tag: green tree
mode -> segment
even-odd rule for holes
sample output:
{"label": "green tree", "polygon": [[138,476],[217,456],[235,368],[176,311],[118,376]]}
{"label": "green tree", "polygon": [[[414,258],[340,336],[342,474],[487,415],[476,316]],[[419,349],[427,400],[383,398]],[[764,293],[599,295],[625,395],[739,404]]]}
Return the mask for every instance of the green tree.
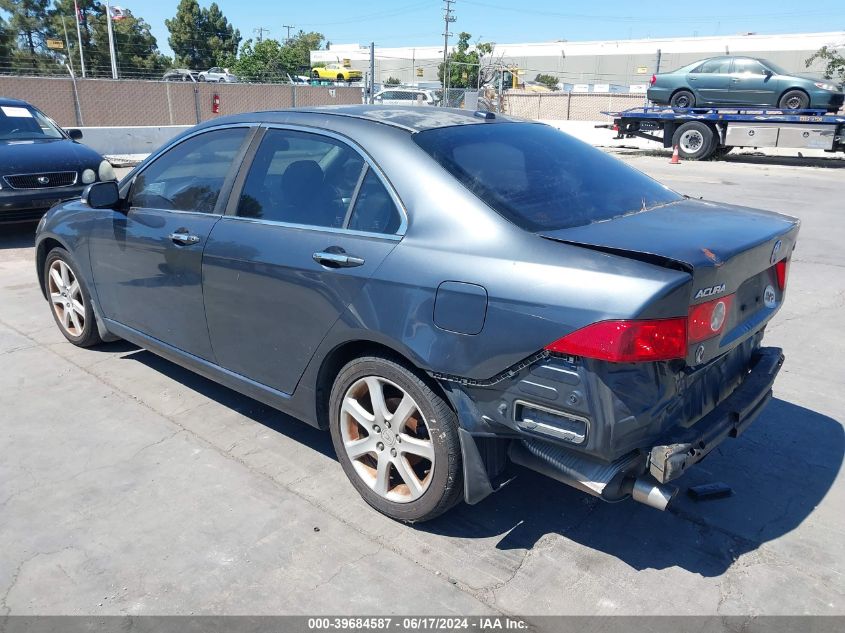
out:
{"label": "green tree", "polygon": [[[130,10],[125,10],[123,19],[112,21],[118,70],[120,77],[160,77],[164,70],[170,66],[170,59],[160,53],[156,39],[151,33],[149,24],[142,18],[135,15]],[[111,77],[111,71],[107,21],[104,5],[96,0],[77,0],[81,16],[80,28],[87,75],[95,77]],[[68,52],[78,73],[80,69],[73,0],[56,0],[54,9],[49,12],[48,23],[49,32],[54,38],[63,39],[66,27],[71,50]]]}
{"label": "green tree", "polygon": [[0,73],[8,72],[11,67],[11,61],[12,55],[15,45],[13,34],[4,18],[0,15]]}
{"label": "green tree", "polygon": [[0,8],[10,14],[9,28],[14,36],[16,32],[20,50],[13,51],[13,69],[34,72],[46,67],[53,62],[53,58],[46,52],[45,41],[48,0],[0,0]]}
{"label": "green tree", "polygon": [[539,73],[535,78],[535,81],[540,84],[546,87],[550,90],[557,90],[558,82],[558,78],[552,75]]}
{"label": "green tree", "polygon": [[809,67],[818,60],[826,62],[824,76],[829,79],[833,79],[838,78],[839,81],[845,81],[845,55],[834,47],[824,46],[817,51],[809,58],[805,61],[805,65]]}
{"label": "green tree", "polygon": [[198,70],[204,70],[216,65],[230,65],[237,54],[241,39],[240,32],[229,23],[217,4],[213,2],[208,9],[200,7],[197,0],[181,0],[176,10],[176,14],[173,19],[164,21],[170,33],[168,41],[175,54],[175,64]]}
{"label": "green tree", "polygon": [[233,71],[243,80],[257,82],[270,82],[287,80],[287,75],[307,74],[310,64],[310,50],[318,50],[324,38],[320,33],[307,33],[300,31],[283,45],[276,39],[264,39],[260,41],[247,40],[242,47]]}
{"label": "green tree", "polygon": [[281,80],[284,76],[284,67],[282,55],[282,46],[276,39],[265,39],[255,42],[250,38],[243,45],[239,56],[232,70],[244,81],[259,82],[269,82]]}
{"label": "green tree", "polygon": [[[483,60],[483,56],[492,53],[493,43],[477,43],[474,48],[470,50],[470,34],[466,32],[460,32],[456,48],[448,55],[449,76],[448,81],[450,88],[475,88],[478,84],[480,66]],[[445,73],[444,64],[440,63],[438,69],[438,79],[444,84]]]}
{"label": "green tree", "polygon": [[314,50],[320,50],[325,38],[321,33],[315,32],[305,32],[301,30],[288,40],[283,47],[282,53],[285,70],[292,75],[301,74],[309,74],[308,72],[311,67],[310,58],[310,52]]}

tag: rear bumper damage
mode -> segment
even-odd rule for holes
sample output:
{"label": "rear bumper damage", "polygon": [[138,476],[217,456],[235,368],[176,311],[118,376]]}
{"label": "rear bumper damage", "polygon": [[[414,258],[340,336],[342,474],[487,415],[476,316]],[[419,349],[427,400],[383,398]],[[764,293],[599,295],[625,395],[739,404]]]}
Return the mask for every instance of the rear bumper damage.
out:
{"label": "rear bumper damage", "polygon": [[784,361],[784,356],[780,348],[761,348],[752,358],[752,369],[739,387],[710,413],[692,427],[675,430],[662,439],[662,443],[652,448],[649,454],[648,465],[649,472],[659,483],[666,483],[679,477],[691,466],[697,463],[728,437],[738,437],[757,417],[772,397],[772,385]]}
{"label": "rear bumper damage", "polygon": [[638,501],[662,510],[666,508],[676,492],[675,487],[667,485],[705,457],[728,437],[737,437],[756,419],[772,396],[772,385],[784,361],[781,348],[755,348],[748,358],[748,369],[735,388],[718,402],[708,413],[689,426],[675,425],[659,433],[656,438],[615,458],[607,459],[566,445],[571,442],[550,441],[531,433],[497,433],[483,432],[462,430],[461,438],[465,464],[466,502],[475,503],[497,488],[491,484],[489,461],[480,459],[476,445],[484,437],[498,436],[506,441],[508,460],[610,502],[622,500],[630,496]]}
{"label": "rear bumper damage", "polygon": [[700,461],[729,437],[738,437],[758,416],[772,396],[772,385],[784,361],[781,348],[759,348],[752,357],[750,370],[740,385],[707,415],[690,427],[672,430],[660,438],[659,443],[649,449],[640,449],[607,463],[546,442],[534,440],[512,442],[508,454],[513,462],[556,479],[607,501],[617,501],[631,496],[636,500],[661,510],[666,508],[676,492],[675,487],[665,485],[680,476],[690,467]]}

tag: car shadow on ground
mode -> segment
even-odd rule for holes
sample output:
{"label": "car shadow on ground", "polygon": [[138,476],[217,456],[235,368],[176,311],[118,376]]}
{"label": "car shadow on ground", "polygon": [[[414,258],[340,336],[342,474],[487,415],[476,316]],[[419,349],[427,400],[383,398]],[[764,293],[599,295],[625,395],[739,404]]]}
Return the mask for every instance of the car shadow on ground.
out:
{"label": "car shadow on ground", "polygon": [[35,231],[37,224],[37,222],[16,223],[4,225],[0,224],[0,250],[27,248],[34,246]]}
{"label": "car shadow on ground", "polygon": [[[842,425],[834,419],[783,400],[773,399],[758,420],[738,439],[727,441],[677,482],[680,490],[669,511],[661,512],[629,500],[610,505],[529,470],[518,469],[516,480],[475,506],[462,504],[435,520],[409,528],[444,536],[469,539],[498,537],[497,550],[531,549],[547,534],[557,534],[583,546],[612,555],[636,569],[680,567],[707,577],[722,575],[738,557],[797,528],[823,500],[837,477],[845,452],[845,433]],[[136,349],[123,357],[143,364],[229,408],[320,453],[335,458],[330,435],[146,351]],[[729,498],[696,502],[685,495],[688,486],[717,481],[731,485],[734,494]]]}
{"label": "car shadow on ground", "polygon": [[[830,158],[824,157],[817,157],[799,156],[796,149],[796,156],[773,156],[760,153],[746,153],[738,152],[719,157],[712,157],[701,162],[715,162],[769,166],[814,167],[836,169],[845,169],[845,159],[834,154]],[[629,146],[611,146],[603,149],[611,149],[615,154],[627,156],[670,158],[672,154],[672,149],[642,149]],[[696,162],[682,159],[682,162]]]}

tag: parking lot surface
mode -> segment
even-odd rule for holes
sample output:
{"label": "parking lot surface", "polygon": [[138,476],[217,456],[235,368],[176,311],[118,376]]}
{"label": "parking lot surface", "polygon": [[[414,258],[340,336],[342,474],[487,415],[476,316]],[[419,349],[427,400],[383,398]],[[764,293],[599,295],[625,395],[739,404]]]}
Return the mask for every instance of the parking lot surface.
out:
{"label": "parking lot surface", "polygon": [[630,501],[609,505],[530,472],[476,506],[463,505],[431,523],[409,528],[373,512],[356,494],[336,462],[328,435],[123,342],[84,351],[63,340],[36,285],[31,228],[0,227],[0,578],[0,616],[7,614],[580,614],[695,614],[710,615],[845,614],[844,484],[841,469],[845,440],[845,336],[845,228],[843,198],[844,161],[811,164],[741,156],[724,162],[668,164],[666,158],[633,153],[621,158],[685,194],[794,214],[804,222],[790,272],[787,304],[768,329],[766,343],[784,347],[787,359],[766,412],[739,440],[729,440],[679,482],[684,486],[720,480],[734,488],[731,498],[695,503],[681,493],[672,512],[662,513]]}

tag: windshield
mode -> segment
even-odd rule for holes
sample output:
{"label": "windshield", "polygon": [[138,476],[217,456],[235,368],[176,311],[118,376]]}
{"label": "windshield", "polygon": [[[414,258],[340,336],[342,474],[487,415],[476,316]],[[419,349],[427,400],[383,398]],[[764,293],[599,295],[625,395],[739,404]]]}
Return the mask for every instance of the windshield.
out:
{"label": "windshield", "polygon": [[29,106],[11,106],[5,105],[0,107],[0,141],[46,139],[54,139],[65,138],[62,133],[47,117],[37,110]]}
{"label": "windshield", "polygon": [[546,124],[513,123],[471,124],[430,130],[414,134],[415,142],[472,192],[496,211],[525,230],[534,232],[562,229],[614,218],[632,212],[680,200],[681,196],[624,163]]}
{"label": "windshield", "polygon": [[768,60],[764,59],[758,60],[766,67],[772,71],[776,74],[781,75],[789,75],[790,73],[785,70],[781,67],[777,65]]}

